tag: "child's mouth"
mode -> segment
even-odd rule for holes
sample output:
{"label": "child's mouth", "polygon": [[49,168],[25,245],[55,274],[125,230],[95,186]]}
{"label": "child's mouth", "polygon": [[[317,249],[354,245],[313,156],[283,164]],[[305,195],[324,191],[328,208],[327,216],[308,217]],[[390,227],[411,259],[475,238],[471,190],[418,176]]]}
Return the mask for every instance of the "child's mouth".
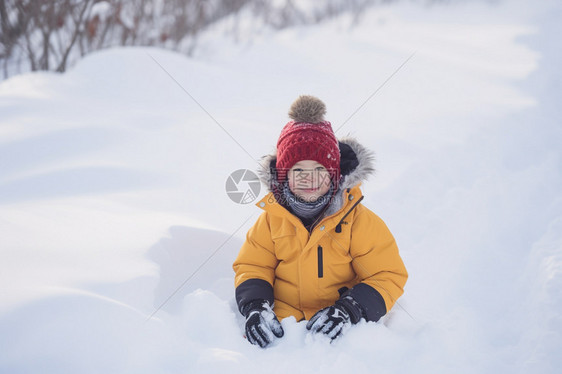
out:
{"label": "child's mouth", "polygon": [[315,188],[302,189],[303,192],[310,193],[315,192],[319,189],[317,188],[319,187]]}

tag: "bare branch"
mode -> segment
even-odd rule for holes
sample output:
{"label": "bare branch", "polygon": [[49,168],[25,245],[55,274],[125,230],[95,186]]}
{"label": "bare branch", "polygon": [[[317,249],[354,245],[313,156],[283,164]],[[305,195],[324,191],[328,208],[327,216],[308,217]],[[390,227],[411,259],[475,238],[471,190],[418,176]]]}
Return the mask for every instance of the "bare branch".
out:
{"label": "bare branch", "polygon": [[68,57],[78,37],[81,33],[82,24],[86,11],[90,6],[92,2],[91,0],[85,0],[82,8],[77,19],[74,20],[75,26],[74,33],[73,33],[71,41],[67,47],[65,52],[59,65],[56,70],[58,72],[65,72]]}

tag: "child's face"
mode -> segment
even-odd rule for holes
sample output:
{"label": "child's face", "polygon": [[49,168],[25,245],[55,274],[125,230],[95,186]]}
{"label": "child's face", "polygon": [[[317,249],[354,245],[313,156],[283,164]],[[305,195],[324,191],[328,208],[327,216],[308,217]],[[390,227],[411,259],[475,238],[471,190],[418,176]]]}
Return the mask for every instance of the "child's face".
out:
{"label": "child's face", "polygon": [[288,173],[288,181],[289,187],[293,194],[308,202],[316,201],[319,197],[325,194],[329,191],[331,182],[328,170],[321,164],[313,160],[302,160],[293,165]]}

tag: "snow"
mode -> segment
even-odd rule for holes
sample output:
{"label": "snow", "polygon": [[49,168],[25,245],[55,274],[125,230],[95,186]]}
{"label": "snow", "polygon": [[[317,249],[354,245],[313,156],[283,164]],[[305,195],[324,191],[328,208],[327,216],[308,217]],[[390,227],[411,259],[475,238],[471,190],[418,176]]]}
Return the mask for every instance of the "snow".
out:
{"label": "snow", "polygon": [[[561,52],[558,45],[560,6],[553,1],[514,2],[464,2],[441,6],[423,6],[406,2],[374,8],[362,15],[360,24],[353,26],[350,14],[320,25],[265,33],[250,42],[235,45],[226,33],[232,19],[210,29],[199,41],[201,47],[192,59],[170,52],[151,48],[113,49],[89,55],[67,74],[31,73],[0,82],[0,372],[229,373],[303,373],[517,372],[555,373],[562,363],[562,205],[560,75]],[[366,205],[382,217],[396,237],[410,275],[405,293],[390,314],[378,323],[360,323],[334,344],[306,334],[305,323],[289,318],[282,321],[286,336],[264,351],[242,339],[243,321],[234,304],[232,263],[246,233],[260,212],[255,206],[234,204],[224,190],[229,175],[237,169],[257,169],[256,159],[272,150],[291,102],[303,92],[324,99],[338,136],[350,134],[377,153],[377,175],[362,186]]]}

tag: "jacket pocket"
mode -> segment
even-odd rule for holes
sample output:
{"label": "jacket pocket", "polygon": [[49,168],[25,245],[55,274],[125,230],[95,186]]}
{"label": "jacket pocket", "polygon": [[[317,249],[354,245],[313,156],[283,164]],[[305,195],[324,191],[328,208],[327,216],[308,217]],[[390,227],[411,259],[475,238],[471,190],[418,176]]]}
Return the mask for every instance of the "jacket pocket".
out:
{"label": "jacket pocket", "polygon": [[317,251],[318,267],[318,278],[323,278],[323,250],[322,246],[318,245]]}
{"label": "jacket pocket", "polygon": [[270,229],[271,231],[271,237],[274,242],[285,237],[289,236],[289,237],[297,235],[296,231],[296,227],[290,222],[286,219],[279,219],[275,217],[271,219]]}

